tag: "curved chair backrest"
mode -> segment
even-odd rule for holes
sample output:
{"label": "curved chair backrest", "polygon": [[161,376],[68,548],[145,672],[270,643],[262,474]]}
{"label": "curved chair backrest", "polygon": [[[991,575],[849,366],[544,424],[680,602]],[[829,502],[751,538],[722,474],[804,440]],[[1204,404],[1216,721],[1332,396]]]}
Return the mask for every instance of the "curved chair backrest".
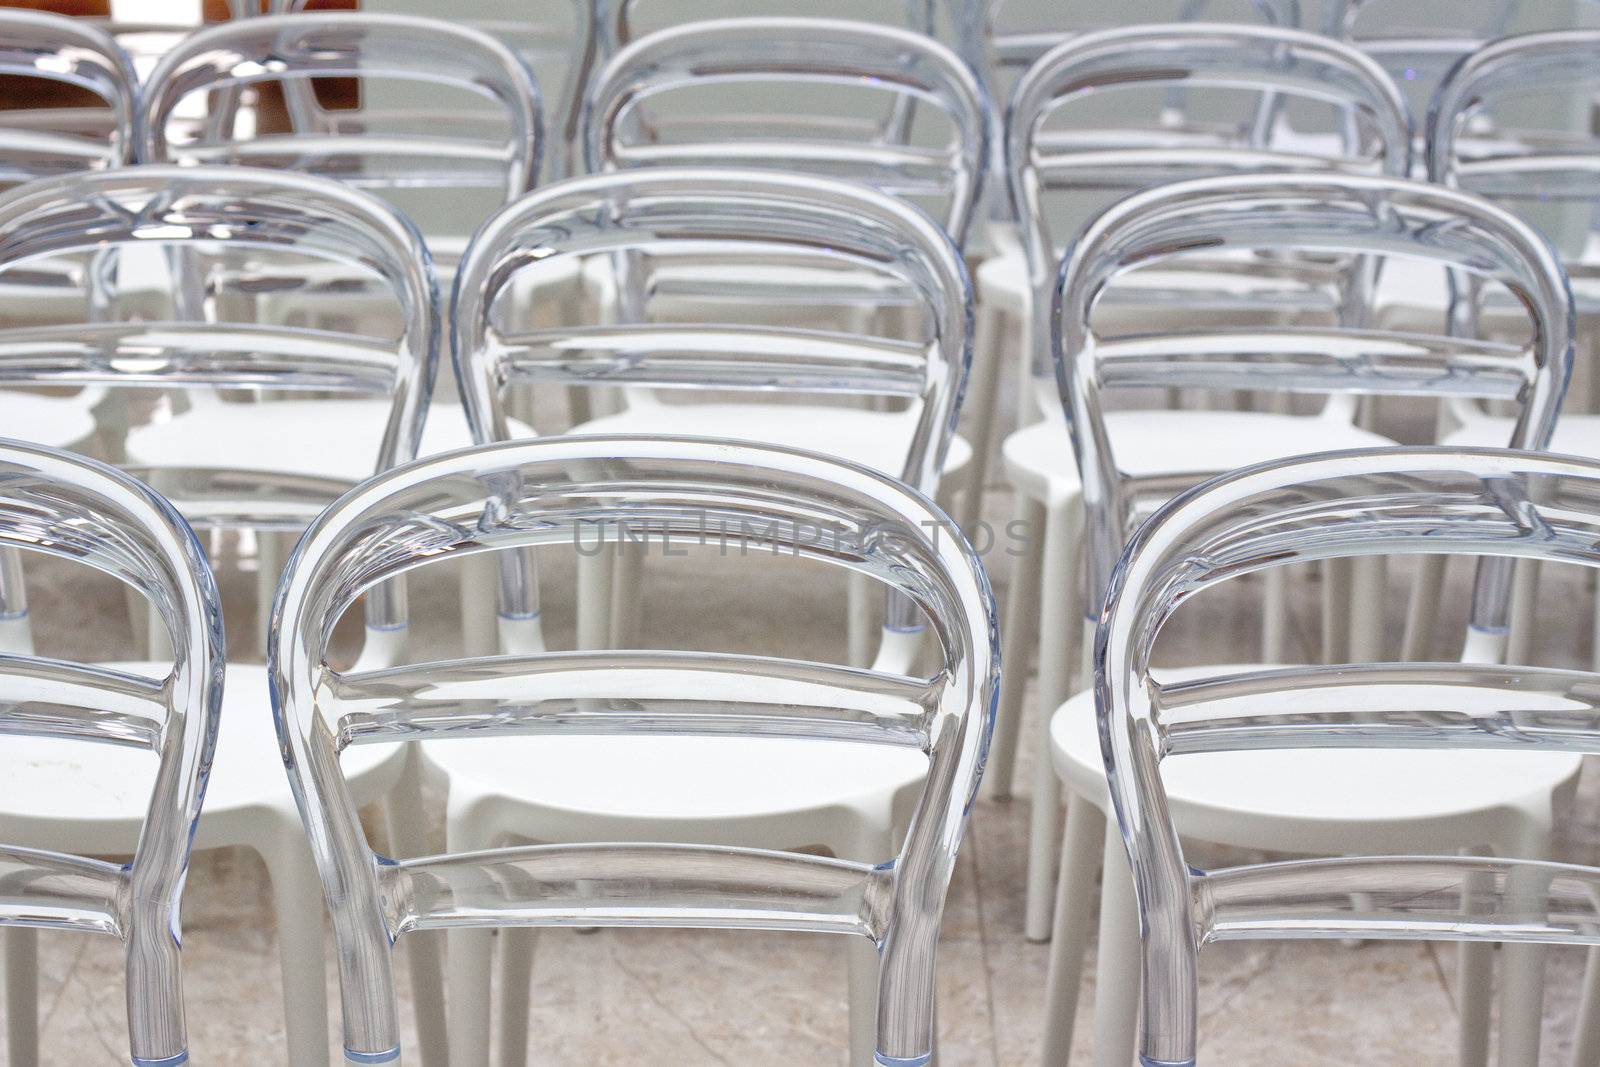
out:
{"label": "curved chair backrest", "polygon": [[[841,0],[751,0],[741,6],[741,14],[757,17],[776,15],[850,20],[904,29],[941,40],[952,40],[963,26],[970,5],[964,0],[870,0],[866,3],[846,3]],[[728,9],[714,0],[686,3],[682,0],[601,0],[605,53],[608,57],[636,40],[663,29],[718,17]]]}
{"label": "curved chair backrest", "polygon": [[[413,227],[371,195],[325,178],[244,167],[141,166],[35,182],[0,197],[0,282],[47,257],[83,256],[90,261],[82,314],[63,322],[0,329],[0,385],[96,384],[176,390],[314,391],[388,398],[391,406],[381,440],[374,442],[373,470],[382,470],[415,456],[440,343],[438,300],[430,259]],[[297,531],[348,484],[261,472],[162,469],[150,471],[195,524],[233,523]],[[392,297],[402,324],[397,338],[259,322],[247,314],[228,319],[229,297],[316,291],[319,264],[338,264],[336,285],[367,278]],[[166,253],[166,278],[137,277],[112,254],[144,248]],[[160,290],[159,308],[146,311],[150,289]],[[136,315],[119,310],[124,299],[139,304]]]}
{"label": "curved chair backrest", "polygon": [[1114,571],[1096,652],[1096,693],[1112,796],[1131,861],[1141,919],[1143,963],[1142,1063],[1195,1064],[1196,959],[1201,944],[1224,939],[1384,938],[1600,944],[1595,867],[1448,856],[1297,860],[1211,871],[1190,868],[1171,820],[1159,770],[1163,757],[1189,752],[1299,748],[1513,748],[1520,751],[1600,751],[1596,700],[1600,675],[1587,671],[1460,663],[1384,663],[1270,670],[1160,684],[1149,676],[1150,649],[1178,603],[1221,581],[1289,563],[1369,555],[1464,553],[1497,560],[1536,559],[1600,567],[1600,466],[1594,460],[1501,450],[1387,449],[1338,453],[1255,467],[1227,475],[1174,501],[1141,528]]}
{"label": "curved chair backrest", "polygon": [[67,87],[86,91],[104,103],[101,107],[65,108],[41,98],[42,106],[0,110],[0,189],[55,174],[122,166],[131,160],[139,81],[126,54],[107,33],[78,19],[41,12],[0,10],[0,76],[5,77],[12,91],[33,89],[19,78],[53,83],[54,91]]}
{"label": "curved chair backrest", "polygon": [[[1007,173],[1033,292],[1034,376],[1045,382],[1055,377],[1046,340],[1050,335],[1050,298],[1068,233],[1051,232],[1059,201],[1087,195],[1124,195],[1169,181],[1215,175],[1312,170],[1365,170],[1402,177],[1410,166],[1410,130],[1405,105],[1392,81],[1369,59],[1348,45],[1296,30],[1238,26],[1170,24],[1087,33],[1058,46],[1031,68],[1017,87],[1007,121]],[[1055,130],[1052,120],[1095,98],[1128,90],[1167,87],[1202,96],[1209,91],[1231,92],[1228,102],[1237,110],[1239,89],[1251,89],[1256,98],[1226,122],[1171,126],[1152,113],[1141,127]],[[1331,135],[1308,145],[1261,134],[1259,115],[1263,105],[1276,109],[1306,102],[1328,106]],[[1226,273],[1259,272],[1259,265],[1208,262],[1205,269]],[[1213,298],[1193,291],[1184,298],[1192,302]]]}
{"label": "curved chair backrest", "polygon": [[[390,195],[410,190],[486,190],[507,201],[532,187],[537,178],[543,137],[539,90],[532,74],[519,56],[495,38],[468,27],[436,19],[346,12],[267,15],[219,24],[192,34],[164,58],[149,78],[139,122],[139,153],[145,162],[250,164],[320,174]],[[294,129],[286,134],[249,132],[239,128],[242,89],[268,82],[283,85]],[[214,94],[213,117],[194,141],[179,144],[170,138],[168,125],[180,103],[195,93]],[[346,110],[321,108],[312,89],[319,78],[361,78],[364,106]],[[462,109],[458,100],[467,94],[491,102],[491,110]],[[391,106],[377,97],[399,84],[410,95]]]}
{"label": "curved chair backrest", "polygon": [[[1525,34],[1496,41],[1460,60],[1435,95],[1428,123],[1428,163],[1430,180],[1479,193],[1523,214],[1539,215],[1556,205],[1554,216],[1534,218],[1560,246],[1573,248],[1567,259],[1569,273],[1600,277],[1600,248],[1594,247],[1600,231],[1600,137],[1592,128],[1593,101],[1600,86],[1600,30]],[[1475,118],[1489,119],[1486,130],[1475,130]],[[1569,214],[1561,211],[1561,204],[1577,209]]]}
{"label": "curved chair backrest", "polygon": [[[546,149],[543,172],[548,181],[570,176],[573,170],[572,147],[577,143],[579,114],[584,92],[596,71],[605,31],[600,21],[606,5],[602,0],[554,0],[541,6],[518,0],[479,0],[451,5],[451,25],[465,25],[496,38],[519,55],[536,76],[548,96]],[[428,14],[440,10],[427,0],[369,0],[362,9],[373,14]],[[303,12],[312,0],[269,0],[270,13]],[[563,7],[571,9],[570,26],[536,21],[546,9]]]}
{"label": "curved chair backrest", "polygon": [[[925,35],[870,23],[831,19],[741,18],[692,23],[659,31],[627,45],[603,67],[587,98],[581,124],[586,166],[590,173],[658,166],[733,166],[791,171],[856,181],[924,204],[959,244],[964,241],[981,189],[989,151],[991,118],[986,99],[972,72],[953,51]],[[856,121],[842,115],[850,106],[833,94],[809,99],[807,94],[838,92],[845,86],[871,117]],[[711,106],[693,92],[714,86],[730,103]],[[945,131],[923,118],[937,114]],[[674,98],[688,106],[668,111]]]}
{"label": "curved chair backrest", "polygon": [[[507,439],[502,389],[519,381],[571,386],[616,386],[898,397],[914,406],[916,423],[901,473],[908,483],[930,493],[936,487],[970,362],[971,289],[963,263],[948,235],[912,205],[854,183],[770,171],[662,168],[588,176],[545,187],[508,206],[484,226],[470,247],[457,276],[452,339],[456,369],[476,441]],[[646,260],[738,270],[776,261],[838,270],[860,300],[882,301],[888,291],[905,297],[920,320],[913,336],[887,331],[882,335],[756,324],[753,316],[662,321],[649,309]],[[547,265],[599,255],[623,262],[616,322],[590,327],[540,327],[506,322],[499,298],[520,306],[538,305],[539,272]]]}
{"label": "curved chair backrest", "polygon": [[[1053,335],[1060,395],[1068,416],[1088,509],[1090,615],[1096,614],[1111,565],[1133,531],[1136,511],[1154,495],[1169,496],[1181,486],[1132,477],[1119,467],[1106,431],[1102,393],[1124,387],[1238,389],[1281,393],[1402,395],[1503,400],[1518,408],[1511,446],[1543,449],[1548,443],[1571,370],[1575,313],[1566,276],[1551,247],[1535,230],[1492,203],[1461,192],[1405,179],[1308,173],[1243,175],[1201,179],[1159,187],[1122,201],[1088,228],[1067,255],[1056,292]],[[1456,336],[1363,329],[1358,314],[1336,327],[1216,329],[1102,340],[1090,326],[1094,304],[1119,275],[1197,248],[1206,252],[1296,253],[1377,261],[1389,256],[1420,260],[1506,287],[1527,311],[1531,337],[1523,343]],[[1342,277],[1357,302],[1371,286],[1358,276]]]}
{"label": "curved chair backrest", "polygon": [[[219,724],[225,656],[219,596],[200,544],[171,505],[147,487],[91,459],[5,440],[0,445],[0,543],[9,562],[14,553],[36,552],[87,566],[113,576],[147,599],[171,639],[173,670],[159,680],[88,665],[13,653],[0,658],[0,674],[8,696],[0,712],[0,734],[123,746],[152,752],[156,763],[153,788],[132,860],[124,864],[63,852],[0,846],[0,925],[112,934],[126,945],[126,998],[133,1063],[178,1063],[187,1051],[180,963],[179,902]],[[6,574],[7,609],[15,606],[17,574]]]}
{"label": "curved chair backrest", "polygon": [[[938,536],[939,509],[895,479],[809,453],[692,439],[567,437],[500,445],[422,461],[354,489],[310,527],[293,555],[275,605],[269,670],[283,751],[330,902],[341,970],[347,1059],[358,1064],[400,1055],[390,947],[401,933],[461,926],[676,926],[807,930],[865,935],[881,946],[877,1062],[926,1064],[933,1040],[934,950],[952,864],[981,770],[997,685],[997,631],[990,592],[976,556],[960,539]],[[929,754],[928,778],[900,854],[876,864],[739,848],[660,843],[531,846],[394,861],[373,855],[339,772],[339,751],[351,744],[538,735],[658,734],[810,738],[917,747]],[[919,605],[939,645],[935,671],[921,679],[812,662],[704,652],[560,652],[468,659],[341,676],[328,666],[329,630],[364,590],[426,563],[478,552],[576,544],[580,526],[612,520],[659,537],[701,537],[710,519],[734,546],[759,547],[869,573]],[[817,543],[817,528],[839,533]]]}

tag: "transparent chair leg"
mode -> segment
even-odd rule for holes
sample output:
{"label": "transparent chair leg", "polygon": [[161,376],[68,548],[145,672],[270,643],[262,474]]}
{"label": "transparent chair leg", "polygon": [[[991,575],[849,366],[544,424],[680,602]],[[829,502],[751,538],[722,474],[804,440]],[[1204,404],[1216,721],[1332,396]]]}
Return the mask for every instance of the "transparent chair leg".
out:
{"label": "transparent chair leg", "polygon": [[[408,934],[406,947],[419,1041],[420,1060],[424,1067],[445,1067],[450,1063],[442,954],[444,937],[435,931]],[[422,796],[423,760],[413,745],[399,780],[384,799],[384,815],[390,847],[403,859],[433,854],[425,833],[431,819]]]}
{"label": "transparent chair leg", "polygon": [[497,569],[493,554],[483,553],[462,558],[459,580],[460,620],[463,654],[467,656],[491,655],[496,651],[495,608]]}
{"label": "transparent chair leg", "polygon": [[[490,1060],[491,1005],[494,934],[489,929],[451,929],[447,935],[448,1025],[449,1067],[488,1067]],[[452,809],[449,824],[449,852],[456,853],[473,851],[494,847],[494,836],[484,824],[480,808]]]}
{"label": "transparent chair leg", "polygon": [[965,405],[972,414],[970,430],[972,452],[965,491],[962,496],[958,522],[964,531],[972,531],[982,516],[982,507],[992,456],[996,400],[1002,368],[1011,352],[1002,350],[1006,315],[991,302],[979,306],[973,346],[974,364]]}
{"label": "transparent chair leg", "polygon": [[853,666],[865,667],[872,662],[875,652],[873,643],[878,634],[875,612],[876,601],[882,598],[881,587],[869,577],[853,572],[847,578],[848,619],[847,624],[848,646],[848,662]]}
{"label": "transparent chair leg", "polygon": [[11,927],[0,931],[0,943],[3,947],[5,959],[5,986],[8,1063],[20,1065],[40,1063],[39,1049],[40,1045],[38,995],[38,932],[31,928]]}
{"label": "transparent chair leg", "polygon": [[1075,546],[1082,526],[1082,511],[1075,499],[1050,506],[1045,525],[1041,586],[1038,701],[1039,716],[1030,827],[1025,910],[1025,934],[1030,940],[1043,941],[1049,936],[1061,787],[1050,757],[1050,721],[1057,708],[1071,695],[1075,665],[1073,653],[1075,632],[1083,625],[1082,610],[1071,592],[1076,586]]}
{"label": "transparent chair leg", "polygon": [[509,927],[499,931],[500,1010],[501,1016],[498,1026],[501,1039],[499,1061],[500,1067],[527,1067],[532,968],[539,934],[538,929]]}
{"label": "transparent chair leg", "polygon": [[[877,943],[865,937],[850,937],[844,943],[847,966],[847,992],[849,1023],[849,1062],[852,1067],[874,1067],[877,1049],[877,1016],[880,969],[880,958]],[[896,852],[898,843],[888,828],[861,826],[857,840],[844,858],[862,861],[879,862]]]}
{"label": "transparent chair leg", "polygon": [[1372,662],[1384,659],[1383,644],[1386,564],[1382,556],[1368,556],[1351,561],[1351,575],[1348,632],[1349,636],[1348,655],[1351,662]]}
{"label": "transparent chair leg", "polygon": [[1006,614],[1002,629],[1008,653],[1002,663],[1003,680],[986,773],[990,796],[996,799],[1009,799],[1014,792],[1016,755],[1024,717],[1024,697],[1031,656],[1038,645],[1041,571],[1043,544],[1038,532],[1044,528],[1045,510],[1037,501],[1020,492],[1016,496],[1016,519],[1033,535],[1024,537],[1021,555],[1017,557],[1006,601]]}
{"label": "transparent chair leg", "polygon": [[616,547],[615,575],[612,588],[610,647],[622,649],[639,647],[642,634],[645,560],[648,548],[647,543],[624,540]]}
{"label": "transparent chair leg", "polygon": [[1103,854],[1107,817],[1094,804],[1081,797],[1073,797],[1068,802],[1056,896],[1047,981],[1042,1063],[1047,1067],[1066,1067],[1071,1056],[1084,958],[1093,925],[1092,897]]}
{"label": "transparent chair leg", "polygon": [[[1501,950],[1500,1032],[1499,1067],[1538,1067],[1543,1015],[1546,947],[1535,943],[1514,942],[1505,944]],[[1550,859],[1552,851],[1551,831],[1548,825],[1531,824],[1525,827],[1513,851],[1515,857],[1529,859]],[[1530,915],[1542,912],[1549,883],[1548,872],[1535,868],[1522,868],[1516,875],[1519,893],[1527,902]]]}
{"label": "transparent chair leg", "polygon": [[1126,1067],[1134,1061],[1140,985],[1140,952],[1138,919],[1128,858],[1116,826],[1108,826],[1105,838],[1094,1019],[1093,1058],[1094,1067]]}
{"label": "transparent chair leg", "polygon": [[1349,661],[1350,618],[1348,608],[1352,577],[1352,567],[1350,559],[1328,559],[1323,565],[1322,614],[1322,663],[1341,663]]}
{"label": "transparent chair leg", "polygon": [[1273,568],[1262,575],[1262,663],[1282,663],[1286,661],[1288,638],[1288,568]]}
{"label": "transparent chair leg", "polygon": [[1537,601],[1541,567],[1535,560],[1520,560],[1517,564],[1510,611],[1510,625],[1504,662],[1523,664],[1530,662],[1537,626],[1537,617],[1534,608]]}
{"label": "transparent chair leg", "polygon": [[1417,556],[1417,572],[1412,589],[1405,622],[1400,659],[1404,662],[1416,662],[1424,659],[1428,652],[1430,636],[1436,631],[1439,612],[1439,605],[1443,592],[1448,557],[1436,555]]}

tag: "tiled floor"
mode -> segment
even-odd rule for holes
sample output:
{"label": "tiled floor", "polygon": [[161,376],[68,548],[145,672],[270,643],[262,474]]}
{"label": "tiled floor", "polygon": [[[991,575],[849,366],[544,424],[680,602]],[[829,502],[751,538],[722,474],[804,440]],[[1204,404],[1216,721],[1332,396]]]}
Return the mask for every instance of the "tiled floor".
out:
{"label": "tiled floor", "polygon": [[[844,974],[839,944],[830,938],[692,932],[557,932],[541,936],[536,958],[531,1042],[534,1062],[553,1065],[843,1063]],[[1222,945],[1204,955],[1203,1061],[1218,1066],[1452,1063],[1456,1024],[1451,995],[1453,950],[1410,944]],[[941,961],[942,1062],[952,1067],[1011,1067],[1038,1062],[1047,949],[1021,937],[1027,799],[981,802],[976,811],[951,896]],[[197,857],[186,900],[186,980],[194,1063],[207,1067],[283,1063],[276,953],[263,867],[248,853],[226,850]],[[647,625],[668,643],[841,654],[836,584],[792,581],[792,561],[748,560],[745,580],[708,586],[692,584],[698,561],[652,571]],[[46,1065],[114,1066],[126,1062],[119,948],[107,939],[45,936],[42,1004]],[[43,647],[67,656],[125,656],[102,636],[119,619],[120,598],[80,589],[50,570],[33,585]],[[1247,589],[1217,599],[1179,629],[1170,653],[1176,663],[1235,639],[1246,650],[1253,616]],[[1540,632],[1553,660],[1576,660],[1587,648],[1587,592],[1577,579],[1556,577],[1548,587],[1551,609]],[[1550,954],[1545,1063],[1564,1063],[1583,953],[1563,948]],[[455,610],[442,579],[414,584],[418,641],[444,640]],[[1600,854],[1594,790],[1585,788],[1574,816],[1563,820],[1562,855],[1591,861]],[[233,647],[249,648],[248,577],[227,579]],[[1092,982],[1085,979],[1076,1056],[1087,1056],[1091,1042]],[[558,626],[571,612],[555,579],[545,609]],[[1388,610],[1392,622],[1403,608],[1403,582],[1394,580]],[[1315,611],[1315,596],[1296,597],[1306,624]],[[990,560],[1003,589],[1008,560]],[[1310,633],[1304,624],[1296,638],[1308,648]],[[1459,618],[1459,588],[1449,610]],[[337,1013],[330,967],[329,1002]],[[1571,604],[1571,620],[1555,613]]]}

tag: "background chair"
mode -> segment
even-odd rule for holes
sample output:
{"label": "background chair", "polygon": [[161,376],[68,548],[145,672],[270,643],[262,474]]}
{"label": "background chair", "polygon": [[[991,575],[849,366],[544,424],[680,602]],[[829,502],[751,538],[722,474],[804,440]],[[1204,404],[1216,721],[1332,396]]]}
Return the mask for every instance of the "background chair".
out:
{"label": "background chair", "polygon": [[[1506,941],[1506,959],[1536,957],[1540,944],[1594,944],[1594,869],[1508,857],[1415,856],[1326,858],[1207,870],[1191,866],[1170,816],[1161,768],[1167,757],[1251,751],[1262,760],[1290,757],[1286,749],[1407,749],[1418,755],[1457,756],[1462,772],[1473,774],[1474,756],[1554,760],[1594,749],[1593,673],[1516,665],[1379,663],[1208,674],[1175,684],[1150,676],[1150,648],[1180,597],[1186,600],[1225,579],[1308,558],[1440,552],[1493,557],[1480,574],[1473,627],[1481,638],[1507,624],[1506,558],[1536,558],[1594,567],[1599,469],[1589,460],[1493,450],[1407,450],[1312,457],[1237,472],[1180,499],[1139,530],[1113,575],[1097,651],[1097,689],[1109,779],[1137,894],[1143,971],[1141,1063],[1196,1063],[1196,980],[1201,944],[1239,938],[1405,938],[1461,941],[1464,947]],[[1474,778],[1488,792],[1498,784],[1490,774]]]}
{"label": "background chair", "polygon": [[[179,900],[216,743],[223,686],[224,649],[217,589],[194,534],[170,505],[144,486],[102,465],[55,451],[9,441],[0,444],[5,497],[0,502],[0,542],[7,552],[44,554],[104,571],[147,599],[170,639],[171,662],[133,673],[35,656],[30,648],[7,648],[3,669],[10,698],[0,717],[0,732],[10,736],[0,752],[0,770],[8,784],[0,825],[0,874],[7,886],[0,913],[4,933],[9,1058],[12,1063],[40,1063],[35,1007],[36,930],[46,929],[114,935],[126,944],[126,1001],[133,1064],[178,1063],[188,1058],[180,961]],[[59,765],[70,750],[85,751],[90,764],[96,751],[111,752],[144,787],[135,808],[130,862],[106,863],[74,829],[75,810],[58,782],[41,779],[36,767]],[[8,554],[3,595],[7,614],[27,612],[20,570]],[[47,807],[51,824],[18,817],[18,809]]]}
{"label": "background chair", "polygon": [[[1508,432],[1515,447],[1542,447],[1550,438],[1571,366],[1571,295],[1559,262],[1536,232],[1487,200],[1399,178],[1303,174],[1210,178],[1160,187],[1119,203],[1085,232],[1062,271],[1057,342],[1058,373],[1083,481],[1087,535],[1087,628],[1094,625],[1113,560],[1151,506],[1197,480],[1141,467],[1141,439],[1119,433],[1109,403],[1120,389],[1175,386],[1225,390],[1246,381],[1263,391],[1469,397],[1509,402],[1518,414]],[[1502,854],[1544,859],[1550,848],[1552,799],[1573,784],[1580,765],[1573,757],[1485,759],[1467,779],[1421,754],[1384,761],[1320,752],[1295,763],[1247,754],[1193,770],[1168,789],[1181,832],[1235,846],[1321,854],[1372,849],[1435,854],[1489,845]],[[1434,336],[1350,327],[1219,330],[1157,337],[1101,338],[1093,325],[1093,307],[1121,273],[1150,265],[1183,248],[1282,250],[1341,258],[1375,271],[1397,256],[1432,261],[1518,294],[1530,321],[1521,343],[1439,333]],[[1097,824],[1107,796],[1099,738],[1085,698],[1067,701],[1050,717],[1048,774],[1059,774],[1070,791],[1052,959],[1050,1048],[1067,1048],[1090,909]],[[1119,1065],[1132,1057],[1137,984],[1127,968],[1138,930],[1114,849],[1109,848],[1102,902],[1096,1021],[1096,1062]],[[1508,958],[1502,995],[1500,1063],[1537,1064],[1542,974],[1536,954]],[[1462,960],[1461,1061],[1481,1064],[1488,1050],[1488,961],[1470,953]],[[1466,647],[1469,659],[1496,659],[1504,647],[1476,639]],[[1352,573],[1381,590],[1382,572],[1364,560]],[[1350,643],[1360,662],[1382,658],[1374,640]],[[1349,625],[1376,628],[1379,622],[1366,617]],[[1054,811],[1036,807],[1034,816],[1053,819]]]}
{"label": "background chair", "polygon": [[[109,314],[0,331],[0,378],[29,385],[86,384],[140,391],[156,409],[202,391],[306,390],[384,399],[382,418],[363,426],[335,420],[319,423],[315,441],[286,436],[271,420],[231,416],[230,411],[266,412],[270,405],[208,401],[219,414],[209,431],[217,439],[254,430],[267,438],[254,465],[229,466],[229,452],[184,447],[165,453],[134,435],[129,451],[143,461],[135,473],[162,488],[191,523],[204,529],[295,533],[353,481],[415,453],[440,331],[433,278],[419,237],[395,213],[367,194],[315,177],[242,167],[128,167],[38,182],[0,197],[0,287],[11,271],[26,271],[40,259],[94,259],[110,248],[153,245],[155,266],[170,265],[174,274],[161,282],[170,303],[160,317],[122,319],[116,313],[121,282],[142,294],[158,283],[148,277],[94,276],[82,305],[108,307]],[[195,848],[245,846],[262,855],[271,879],[283,970],[289,1061],[299,1067],[327,1061],[327,1036],[321,906],[309,852],[270,738],[262,667],[230,664],[211,802],[194,838]],[[405,325],[398,337],[377,338],[225,316],[239,284],[260,260],[277,279],[294,277],[294,261],[328,262],[387,287]],[[5,797],[4,817],[45,834],[72,810],[71,833],[93,855],[133,854],[144,809],[134,775],[108,755],[100,762],[57,767],[48,798]],[[351,785],[364,804],[390,798],[391,830],[399,841],[416,841],[424,820],[400,749],[351,765]],[[315,455],[362,457],[362,465],[344,477],[332,461],[321,478],[273,468],[270,458],[297,450]],[[394,636],[387,621],[395,612],[377,609],[370,619],[364,655],[379,663]],[[168,627],[158,616],[148,630],[156,659]],[[119,783],[112,795],[85,786],[98,780]],[[149,664],[118,668],[150,675]],[[437,995],[419,1002],[439,1011]]]}
{"label": "background chair", "polygon": [[[353,491],[309,531],[295,554],[278,602],[271,655],[274,697],[286,757],[336,918],[349,1063],[384,1061],[400,1056],[390,957],[394,937],[415,931],[454,929],[450,960],[493,927],[671,925],[826,931],[866,935],[877,980],[876,1063],[928,1063],[933,1041],[934,954],[944,893],[980,769],[994,691],[997,634],[988,590],[976,558],[957,541],[930,537],[938,510],[895,480],[818,456],[708,440],[567,438],[521,443],[425,461]],[[336,674],[327,659],[326,634],[364,588],[451,554],[572,545],[580,524],[602,518],[639,524],[660,536],[695,537],[709,515],[729,520],[733,538],[759,524],[757,540],[823,562],[863,568],[916,602],[938,637],[937,668],[923,679],[800,661],[689,652],[548,652],[419,665],[374,673]],[[903,845],[869,857],[829,858],[697,842],[668,832],[647,843],[459,847],[446,855],[375,861],[340,772],[340,750],[352,743],[475,738],[466,745],[560,746],[598,734],[623,742],[634,736],[743,738],[750,745],[807,745],[840,752],[862,741],[921,750],[929,768]],[[817,519],[838,524],[856,547],[811,548],[805,533]],[[452,985],[452,1001],[481,990]]]}
{"label": "background chair", "polygon": [[[989,778],[996,796],[1010,796],[1030,648],[1039,648],[1039,706],[1046,715],[1073,691],[1074,623],[1060,594],[1078,573],[1073,559],[1052,554],[1075,540],[1080,522],[1079,478],[1060,407],[1049,349],[1051,300],[1062,248],[1114,198],[1178,177],[1304,170],[1367,171],[1403,176],[1409,165],[1409,129],[1399,93],[1374,63],[1344,45],[1296,31],[1175,24],[1079,36],[1048,54],[1019,85],[1008,124],[1008,172],[1027,251],[1005,275],[995,259],[981,269],[987,285],[1029,295],[1017,305],[1031,316],[1017,363],[1019,430],[1004,441],[1005,468],[1016,495],[1013,520],[1032,532],[1007,599],[1007,630],[1013,649]],[[1348,264],[1314,264],[1287,254],[1272,260],[1248,253],[1184,256],[1120,279],[1097,308],[1102,332],[1166,333],[1250,326],[1358,322],[1365,299]],[[1293,449],[1311,451],[1382,441],[1356,424],[1352,399],[1328,403],[1321,418],[1296,417],[1286,411],[1231,411],[1213,399],[1209,410],[1120,413],[1126,439],[1139,441],[1146,473],[1228,469]],[[1126,113],[1134,102],[1159,107],[1172,89],[1210,119],[1164,129],[1159,118],[1144,126]],[[1262,108],[1290,114],[1324,135],[1260,139]],[[1282,656],[1283,597],[1271,589],[1262,620],[1266,659]],[[1041,940],[1048,932],[1048,883],[1031,889],[1028,936]],[[991,287],[977,332],[991,357],[1003,331]],[[973,402],[994,407],[998,365],[981,365]],[[1121,108],[1121,126],[1097,127],[1092,116]],[[1047,810],[1055,809],[1050,783],[1036,782]],[[964,522],[976,521],[977,512],[964,507]]]}

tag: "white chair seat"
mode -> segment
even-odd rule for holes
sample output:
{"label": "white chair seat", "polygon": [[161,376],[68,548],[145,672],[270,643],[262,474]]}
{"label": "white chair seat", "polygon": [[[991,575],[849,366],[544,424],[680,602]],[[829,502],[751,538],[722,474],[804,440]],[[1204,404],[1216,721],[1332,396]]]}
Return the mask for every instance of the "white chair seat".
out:
{"label": "white chair seat", "polygon": [[[387,400],[293,400],[256,403],[203,403],[165,422],[135,428],[127,439],[128,460],[133,466],[210,468],[283,472],[361,481],[375,473],[376,448],[390,411]],[[431,455],[469,446],[473,443],[463,410],[455,404],[431,404],[424,426],[419,455]],[[534,437],[532,428],[513,420],[510,431],[517,437]]]}
{"label": "white chair seat", "polygon": [[[1505,835],[1503,815],[1517,811],[1547,811],[1551,794],[1576,778],[1582,762],[1579,754],[1546,752],[1299,749],[1187,754],[1163,762],[1161,775],[1180,833],[1216,843],[1289,852],[1376,854],[1478,846]],[[1077,796],[1089,797],[1103,809],[1109,804],[1093,694],[1084,691],[1062,705],[1051,720],[1052,758],[1057,771]],[[1505,706],[1506,695],[1499,690],[1440,686],[1440,706],[1486,710]],[[1260,667],[1210,667],[1160,672],[1168,680]],[[1258,711],[1277,696],[1238,698],[1226,707]],[[1327,695],[1342,711],[1360,689]],[[1314,712],[1314,697],[1296,695],[1295,711]],[[1374,687],[1368,692],[1376,697],[1400,687]],[[1560,698],[1550,698],[1551,710],[1564,706]]]}
{"label": "white chair seat", "polygon": [[[896,477],[902,477],[906,448],[916,423],[905,413],[889,413],[850,408],[779,404],[669,404],[647,403],[573,427],[572,434],[650,434],[712,437],[753,441],[823,453]],[[951,441],[943,469],[946,474],[963,469],[971,458],[971,446],[957,435]]]}
{"label": "white chair seat", "polygon": [[453,803],[460,791],[494,804],[497,798],[520,815],[514,822],[536,830],[542,840],[655,840],[784,848],[835,841],[839,830],[830,828],[840,816],[879,824],[901,791],[918,792],[927,771],[927,758],[917,749],[798,739],[591,736],[444,740],[424,747],[424,758],[450,777]]}
{"label": "white chair seat", "polygon": [[[1191,472],[1198,474],[1218,473],[1287,456],[1353,448],[1391,446],[1392,440],[1345,422],[1329,418],[1250,412],[1140,410],[1108,413],[1106,421],[1117,460],[1130,475],[1141,476]],[[1008,472],[1014,486],[1038,499],[1049,499],[1060,492],[1075,492],[1080,479],[1066,427],[1051,419],[1037,423],[1012,434],[1003,445]]]}
{"label": "white chair seat", "polygon": [[[136,749],[16,736],[0,747],[0,781],[7,783],[0,800],[0,839],[14,845],[109,855],[128,853],[135,843],[146,812],[156,764],[154,754]],[[271,809],[297,819],[274,725],[264,665],[230,665],[226,668],[221,723],[196,844],[198,848],[250,843],[259,836],[241,824]],[[352,746],[341,759],[357,805],[374,802],[386,793],[402,771],[404,748],[396,745]],[[155,677],[163,677],[171,665],[151,662],[108,664],[115,669]]]}
{"label": "white chair seat", "polygon": [[82,441],[95,432],[96,424],[93,408],[104,395],[104,389],[83,389],[73,396],[60,397],[6,390],[0,392],[0,436],[56,448],[66,448]]}

